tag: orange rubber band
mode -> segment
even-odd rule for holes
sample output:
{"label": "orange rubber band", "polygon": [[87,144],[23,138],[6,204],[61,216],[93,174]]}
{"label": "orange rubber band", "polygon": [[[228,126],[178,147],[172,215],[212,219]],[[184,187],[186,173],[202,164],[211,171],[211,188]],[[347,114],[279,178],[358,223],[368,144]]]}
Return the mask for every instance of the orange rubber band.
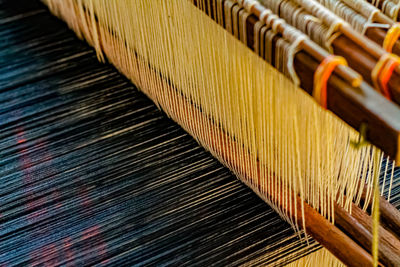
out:
{"label": "orange rubber band", "polygon": [[392,54],[389,54],[389,53],[382,56],[374,68],[372,72],[371,77],[376,89],[377,89],[389,100],[391,100],[391,95],[388,83],[396,67],[400,65],[400,58]]}
{"label": "orange rubber band", "polygon": [[390,53],[386,53],[385,54],[381,56],[371,72],[371,79],[376,90],[380,91],[381,92],[379,80],[378,79],[382,70],[386,64],[387,60],[389,60]]}
{"label": "orange rubber band", "polygon": [[391,95],[390,90],[388,86],[388,83],[396,67],[400,65],[400,58],[396,58],[398,59],[390,59],[385,66],[382,71],[379,78],[382,91],[384,95],[387,99],[391,100]]}
{"label": "orange rubber band", "polygon": [[382,47],[383,45],[384,50],[390,53],[392,52],[393,47],[395,44],[398,39],[399,41],[400,35],[400,23],[396,23],[392,25],[392,26],[388,31],[386,35]]}
{"label": "orange rubber band", "polygon": [[314,81],[313,96],[318,103],[324,108],[327,109],[327,83],[333,72],[337,66],[342,65],[347,66],[346,60],[342,57],[338,56],[330,55],[323,60],[315,72],[314,77]]}

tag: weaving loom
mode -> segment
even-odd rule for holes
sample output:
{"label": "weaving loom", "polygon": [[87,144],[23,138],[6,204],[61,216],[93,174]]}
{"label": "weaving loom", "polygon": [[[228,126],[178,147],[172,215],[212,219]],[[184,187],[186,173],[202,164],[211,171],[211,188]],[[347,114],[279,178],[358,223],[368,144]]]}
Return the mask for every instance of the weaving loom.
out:
{"label": "weaving loom", "polygon": [[[37,1],[19,0],[0,0],[1,67],[0,88],[1,193],[0,230],[0,265],[217,265],[338,266],[344,263],[351,266],[371,265],[400,266],[400,216],[400,173],[394,162],[400,156],[400,89],[397,54],[400,49],[395,22],[367,1],[169,1],[43,0],[51,12],[64,20],[75,33],[95,48],[96,52],[78,40]],[[167,116],[176,121],[213,155],[209,154]],[[112,66],[99,63],[97,59],[109,62],[132,81],[125,80]],[[156,106],[137,91],[131,81],[154,102]],[[345,14],[355,15],[359,16],[353,21]],[[374,17],[385,19],[375,24]]]}

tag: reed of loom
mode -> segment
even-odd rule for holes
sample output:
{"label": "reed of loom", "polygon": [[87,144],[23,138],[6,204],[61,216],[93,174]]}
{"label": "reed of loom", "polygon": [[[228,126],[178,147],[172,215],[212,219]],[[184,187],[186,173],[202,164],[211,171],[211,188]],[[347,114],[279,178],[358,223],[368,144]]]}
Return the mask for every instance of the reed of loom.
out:
{"label": "reed of loom", "polygon": [[[354,74],[351,70],[338,68],[329,80],[328,95],[328,108],[338,115],[355,128],[359,128],[361,124],[367,122],[368,126],[368,138],[375,144],[379,146],[393,157],[398,156],[399,128],[399,121],[390,121],[394,115],[399,114],[398,110],[365,83],[361,83],[359,89],[355,88],[345,80],[351,80]],[[372,258],[369,253],[372,222],[371,217],[354,205],[353,209],[355,212],[351,215],[337,206],[334,213],[337,217],[338,227],[333,225],[307,204],[303,203],[305,210],[304,218],[299,216],[295,219],[301,222],[303,218],[307,221],[307,232],[336,255],[341,260],[350,266],[365,266],[372,265]],[[381,200],[382,213],[389,231],[383,230],[381,237],[384,242],[380,247],[380,258],[386,266],[394,266],[399,262],[400,248],[398,239],[394,235],[398,226],[398,215],[387,207],[388,202]],[[294,65],[302,86],[310,94],[313,90],[312,75],[326,54],[311,44],[295,55]],[[190,110],[187,115],[194,131],[203,125],[210,124],[209,118],[202,113],[199,109],[182,96],[179,97],[180,104]],[[262,8],[256,6],[246,22],[246,26],[248,29],[247,44],[251,49],[254,42],[253,29]],[[225,137],[226,133],[211,123],[215,134],[222,140],[227,140],[223,147],[231,147],[235,146],[229,138]],[[102,43],[101,45],[111,61],[118,52],[111,43]],[[229,153],[222,148],[220,153],[225,161],[233,165],[241,164],[230,157]],[[173,94],[175,90],[170,81],[165,80],[162,86]],[[119,42],[116,36],[109,32],[108,40]],[[160,103],[167,106],[171,103],[165,99]],[[145,75],[159,75],[156,71]],[[212,17],[211,10],[204,10]],[[298,198],[295,194],[291,193],[293,198]],[[128,70],[119,69],[124,73]],[[248,153],[244,150],[238,153]],[[160,86],[155,84],[147,86]],[[97,27],[103,27],[99,23]],[[277,197],[271,194],[271,198]],[[249,175],[243,172],[244,176]],[[393,147],[394,142],[397,146]]]}

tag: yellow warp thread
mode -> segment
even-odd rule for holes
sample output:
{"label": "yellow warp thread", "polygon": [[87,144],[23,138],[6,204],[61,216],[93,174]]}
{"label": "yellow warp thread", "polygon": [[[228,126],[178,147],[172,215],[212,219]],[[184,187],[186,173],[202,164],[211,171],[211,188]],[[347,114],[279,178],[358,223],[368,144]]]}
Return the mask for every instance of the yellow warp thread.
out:
{"label": "yellow warp thread", "polygon": [[[377,267],[379,259],[378,260],[379,238],[379,220],[380,216],[379,203],[380,198],[379,185],[379,173],[375,172],[373,179],[373,186],[374,190],[373,205],[372,213],[373,225],[373,232],[372,230],[373,238],[372,246],[373,266]],[[376,150],[374,154],[375,158],[375,164],[374,169],[380,169],[380,162],[379,164],[380,155]]]}
{"label": "yellow warp thread", "polygon": [[289,264],[285,265],[287,267],[315,267],[319,266],[328,267],[344,267],[346,266],[342,263],[334,256],[327,250],[323,248],[319,250],[301,258]]}

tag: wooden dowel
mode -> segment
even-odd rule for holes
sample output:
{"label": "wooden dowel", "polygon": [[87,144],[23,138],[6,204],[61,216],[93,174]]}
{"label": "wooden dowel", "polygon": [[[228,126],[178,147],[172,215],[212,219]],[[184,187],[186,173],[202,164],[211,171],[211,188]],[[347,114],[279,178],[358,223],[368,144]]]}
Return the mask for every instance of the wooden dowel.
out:
{"label": "wooden dowel", "polygon": [[380,204],[380,209],[382,221],[399,239],[400,237],[400,212],[391,204],[385,199],[381,197]]}
{"label": "wooden dowel", "polygon": [[372,266],[372,256],[369,254],[352,240],[352,239],[330,223],[317,212],[308,205],[304,208],[305,213],[306,229],[307,233],[320,243],[346,265],[351,266]]}
{"label": "wooden dowel", "polygon": [[[338,205],[335,202],[335,223],[355,240],[365,249],[370,253],[372,253],[372,218],[354,204],[352,204],[352,213],[351,215]],[[386,266],[391,266],[395,267],[400,265],[400,241],[380,225],[379,232],[379,260]]]}
{"label": "wooden dowel", "polygon": [[363,76],[365,81],[366,81],[370,84],[372,83],[371,76],[371,70],[375,67],[377,60],[368,54],[364,51],[357,49],[357,45],[355,44],[345,36],[338,36],[332,44],[333,49],[336,54],[347,58],[348,63],[351,68],[355,69]]}
{"label": "wooden dowel", "polygon": [[[392,234],[381,226],[379,228],[379,244],[382,249],[387,249],[387,256],[389,256],[391,260],[392,266],[400,266],[400,241]],[[352,212],[352,216],[364,226],[368,231],[372,232],[373,224],[371,216],[370,216],[355,205],[353,203]]]}
{"label": "wooden dowel", "polygon": [[[342,65],[340,65],[335,68],[334,72],[336,73],[342,78],[348,82],[354,87],[358,87],[361,83],[362,79],[361,75],[356,72],[350,68],[347,67]],[[314,43],[309,40],[306,40],[303,45],[305,51],[307,52],[321,62],[330,54],[321,48]]]}
{"label": "wooden dowel", "polygon": [[[358,49],[356,44],[349,39],[342,35],[333,41],[332,46],[334,50],[335,54],[340,55],[346,58],[350,67],[358,71],[369,84],[373,84],[371,77],[371,73],[377,62],[377,60],[373,57],[364,51]],[[393,73],[389,82],[389,88],[394,102],[400,104],[400,76],[397,71]]]}
{"label": "wooden dowel", "polygon": [[[382,46],[386,36],[387,32],[385,29],[372,27],[372,28],[367,29],[366,34],[367,37],[372,40],[378,44]],[[396,55],[400,56],[400,40],[396,41],[392,49],[392,53],[396,54]]]}
{"label": "wooden dowel", "polygon": [[[400,211],[398,210],[383,197],[381,197],[379,201],[380,207],[381,222],[386,228],[399,238],[400,238]],[[365,203],[367,200],[366,191],[367,193],[367,185],[365,185],[361,196],[361,203]],[[368,200],[368,209],[371,210],[372,202],[372,200]]]}
{"label": "wooden dowel", "polygon": [[376,59],[378,60],[382,55],[386,53],[381,47],[376,44],[376,43],[372,42],[362,35],[356,31],[348,24],[345,24],[341,25],[340,30],[343,34],[360,47],[371,55]]}

